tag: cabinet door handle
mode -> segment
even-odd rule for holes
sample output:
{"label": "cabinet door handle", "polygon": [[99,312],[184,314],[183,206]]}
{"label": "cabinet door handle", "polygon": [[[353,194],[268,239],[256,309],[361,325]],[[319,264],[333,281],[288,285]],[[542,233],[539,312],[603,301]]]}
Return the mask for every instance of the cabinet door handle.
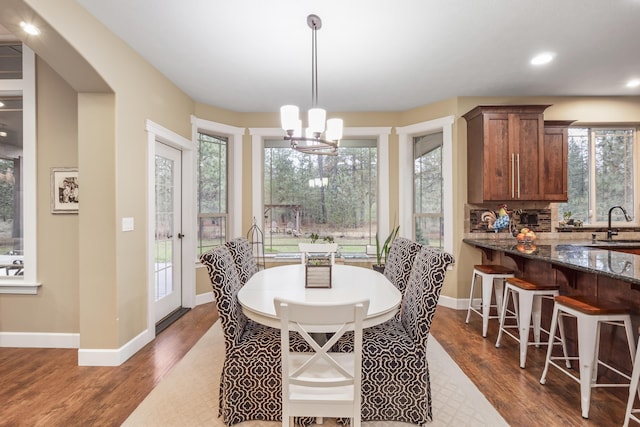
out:
{"label": "cabinet door handle", "polygon": [[512,153],[511,160],[511,186],[512,200],[515,196],[515,192],[514,188],[515,184],[515,170],[514,157],[514,153]]}
{"label": "cabinet door handle", "polygon": [[517,154],[517,177],[518,181],[517,186],[517,198],[520,199],[520,169],[519,154]]}

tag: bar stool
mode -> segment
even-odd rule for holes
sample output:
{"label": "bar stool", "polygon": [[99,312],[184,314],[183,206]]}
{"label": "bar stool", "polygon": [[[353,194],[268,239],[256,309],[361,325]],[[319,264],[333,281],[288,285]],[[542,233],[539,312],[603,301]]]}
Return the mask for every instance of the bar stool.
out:
{"label": "bar stool", "polygon": [[634,408],[635,397],[638,392],[638,383],[640,380],[640,342],[636,351],[634,364],[630,382],[631,382],[629,391],[629,395],[627,405],[626,413],[624,422],[623,427],[628,427],[630,419],[640,423],[640,418],[635,414],[640,414],[640,408]]}
{"label": "bar stool", "polygon": [[[565,296],[557,296],[555,301],[546,360],[540,383],[545,385],[549,364],[554,366],[580,384],[582,418],[588,418],[590,403],[591,389],[595,387],[629,387],[630,383],[597,383],[598,366],[601,365],[630,381],[630,376],[620,371],[614,367],[599,360],[599,347],[601,324],[608,324],[625,328],[631,361],[633,362],[635,355],[635,347],[629,308],[616,303],[598,300],[594,297],[577,296],[573,297]],[[556,326],[561,322],[562,316],[574,317],[577,321],[578,347],[578,357],[570,357],[566,354],[562,357],[552,357],[552,344],[556,338],[555,333]],[[560,366],[555,360],[565,360],[568,369],[572,360],[578,360],[580,366],[579,377]]]}
{"label": "bar stool", "polygon": [[[504,283],[505,279],[514,277],[514,271],[505,267],[498,265],[488,265],[483,264],[479,265],[474,265],[467,316],[465,323],[469,323],[471,312],[481,315],[483,321],[482,332],[482,336],[486,338],[488,327],[488,321],[493,318],[498,319],[501,313]],[[475,285],[478,277],[482,279],[482,301],[480,307],[474,307],[473,301]],[[493,306],[497,308],[497,315],[494,316],[490,315],[490,310]],[[491,305],[491,299],[495,287],[495,297],[496,305]]]}
{"label": "bar stool", "polygon": [[[542,299],[548,299],[553,300],[559,293],[559,286],[555,284],[538,285],[519,278],[508,278],[505,283],[504,296],[500,318],[500,327],[495,346],[499,348],[503,332],[520,343],[520,367],[525,369],[527,349],[529,345],[539,346],[546,343],[541,343],[540,336],[541,331],[550,334],[547,330],[541,328],[541,319]],[[532,321],[533,319],[533,328],[534,342],[530,343],[529,338]],[[514,311],[508,309],[510,295],[513,301]],[[515,319],[516,324],[506,324],[509,318]],[[519,329],[519,336],[512,333],[509,329]],[[561,337],[565,336],[561,330]],[[560,340],[564,346],[564,339]],[[564,350],[566,355],[566,347]]]}

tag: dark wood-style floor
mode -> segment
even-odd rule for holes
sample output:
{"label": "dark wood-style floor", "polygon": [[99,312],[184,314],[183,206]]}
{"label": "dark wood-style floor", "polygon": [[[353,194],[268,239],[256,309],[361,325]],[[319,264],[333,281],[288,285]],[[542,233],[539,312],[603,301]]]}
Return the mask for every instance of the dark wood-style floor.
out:
{"label": "dark wood-style floor", "polygon": [[[218,318],[213,304],[205,304],[192,310],[163,332],[152,342],[120,367],[77,367],[77,350],[0,348],[0,426],[119,426],[162,378],[186,353]],[[627,396],[626,391],[610,389],[593,389],[590,417],[587,421],[580,416],[579,385],[554,369],[550,369],[546,386],[539,385],[545,354],[544,348],[529,348],[526,370],[518,367],[518,349],[514,340],[504,336],[501,348],[494,347],[498,329],[492,325],[487,338],[483,339],[480,332],[481,322],[477,315],[468,326],[464,322],[466,312],[439,307],[434,318],[431,332],[511,426],[611,426],[622,425]]]}
{"label": "dark wood-style floor", "polygon": [[0,426],[119,426],[170,370],[193,346],[218,318],[213,302],[194,308],[161,333],[155,339],[122,365],[118,367],[77,367],[77,349],[26,349],[0,348]]}

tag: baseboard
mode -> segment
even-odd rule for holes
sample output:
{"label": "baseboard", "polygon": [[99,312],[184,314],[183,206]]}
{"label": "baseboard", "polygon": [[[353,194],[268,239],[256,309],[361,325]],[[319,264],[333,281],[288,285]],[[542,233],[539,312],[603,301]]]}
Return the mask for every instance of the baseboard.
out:
{"label": "baseboard", "polygon": [[0,332],[0,347],[33,348],[79,348],[80,337],[79,333],[38,333],[16,332]]}
{"label": "baseboard", "polygon": [[212,291],[202,294],[200,294],[196,295],[196,305],[201,305],[207,303],[213,302],[214,300],[214,296]]}
{"label": "baseboard", "polygon": [[457,310],[466,310],[468,307],[469,299],[467,298],[460,299],[441,295],[439,299],[438,304],[448,308],[451,308]]}
{"label": "baseboard", "polygon": [[119,366],[127,360],[143,347],[155,338],[155,331],[145,330],[133,339],[118,349],[78,349],[78,366]]}

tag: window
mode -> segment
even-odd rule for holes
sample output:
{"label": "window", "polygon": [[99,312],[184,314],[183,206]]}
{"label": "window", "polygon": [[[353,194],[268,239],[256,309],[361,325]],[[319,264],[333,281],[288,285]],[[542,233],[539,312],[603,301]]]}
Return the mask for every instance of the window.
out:
{"label": "window", "polygon": [[[634,219],[635,194],[634,181],[635,159],[635,130],[631,128],[569,128],[568,192],[568,202],[559,205],[559,214],[561,219],[564,212],[571,212],[573,218],[592,225],[605,224],[608,219],[608,212],[611,207],[618,205],[623,206]],[[621,210],[615,210],[612,219],[616,221],[625,221]]]}
{"label": "window", "polygon": [[291,149],[288,142],[280,140],[264,140],[264,161],[263,192],[265,253],[298,252],[298,241],[310,239],[311,234],[318,234],[320,240],[333,238],[339,245],[342,253],[364,253],[367,245],[374,244],[377,225],[377,141],[370,139],[362,140],[342,140],[338,156],[327,156],[303,154]]}
{"label": "window", "polygon": [[0,137],[0,266],[0,293],[35,294],[39,285],[36,281],[37,254],[36,249],[36,136],[35,55],[29,48],[18,43],[7,43],[0,45],[0,72],[5,80],[0,91]]}
{"label": "window", "polygon": [[199,132],[198,137],[199,158],[198,169],[198,225],[198,256],[208,250],[225,242],[227,238],[228,192],[227,178],[228,174],[228,138],[210,135]]}
{"label": "window", "polygon": [[415,240],[425,245],[443,248],[443,178],[442,174],[443,138],[442,132],[430,135],[413,137],[413,144],[414,174],[413,178],[414,210],[414,232]]}

